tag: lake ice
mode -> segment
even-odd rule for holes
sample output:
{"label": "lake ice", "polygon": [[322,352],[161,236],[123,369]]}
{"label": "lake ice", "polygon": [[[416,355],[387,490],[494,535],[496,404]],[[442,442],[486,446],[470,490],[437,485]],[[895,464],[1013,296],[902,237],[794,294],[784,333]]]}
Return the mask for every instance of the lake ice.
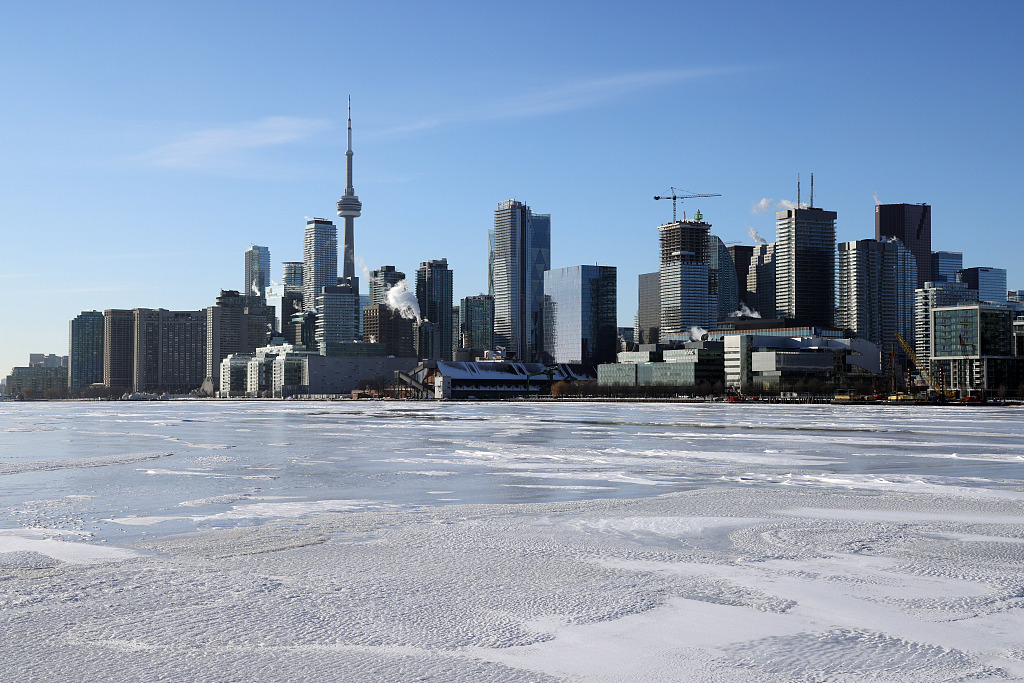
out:
{"label": "lake ice", "polygon": [[141,680],[736,681],[1024,679],[1024,415],[1019,408],[697,404],[268,402],[0,403],[0,681]]}

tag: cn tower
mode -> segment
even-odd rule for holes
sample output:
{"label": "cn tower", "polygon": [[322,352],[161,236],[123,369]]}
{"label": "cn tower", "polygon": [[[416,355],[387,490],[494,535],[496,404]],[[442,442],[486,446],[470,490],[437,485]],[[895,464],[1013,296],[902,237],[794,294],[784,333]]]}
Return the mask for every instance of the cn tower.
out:
{"label": "cn tower", "polygon": [[361,203],[354,192],[352,176],[352,160],[353,154],[352,147],[351,96],[348,98],[348,116],[346,166],[346,188],[343,195],[337,202],[337,215],[344,219],[343,263],[342,278],[353,285],[353,289],[358,297],[358,281],[355,277],[354,254],[354,218],[360,216],[361,208]]}

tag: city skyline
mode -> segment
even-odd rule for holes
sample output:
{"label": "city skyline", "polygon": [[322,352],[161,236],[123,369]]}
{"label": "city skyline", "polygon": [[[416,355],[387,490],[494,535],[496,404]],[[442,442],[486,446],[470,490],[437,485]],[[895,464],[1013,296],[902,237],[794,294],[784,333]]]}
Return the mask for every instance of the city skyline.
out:
{"label": "city skyline", "polygon": [[[516,53],[496,48],[490,28],[497,14],[416,8],[354,9],[348,18],[364,26],[345,53],[316,62],[294,47],[328,34],[336,10],[310,6],[288,9],[259,4],[244,17],[224,6],[197,17],[186,7],[96,11],[66,4],[56,22],[32,7],[13,8],[2,50],[14,68],[2,76],[8,97],[0,172],[6,191],[0,210],[5,255],[4,341],[0,346],[0,372],[25,363],[30,352],[66,354],[68,322],[83,311],[142,307],[193,311],[213,305],[220,290],[238,288],[238,258],[249,243],[269,246],[275,282],[283,261],[300,261],[305,217],[329,216],[345,184],[346,95],[356,100],[362,213],[355,273],[389,263],[408,273],[427,258],[447,258],[455,275],[454,300],[487,291],[487,234],[495,203],[515,197],[552,215],[552,268],[597,262],[619,269],[618,324],[630,327],[636,306],[637,275],[657,270],[657,227],[670,219],[667,206],[650,198],[674,186],[724,196],[683,202],[679,211],[701,210],[723,240],[752,243],[752,232],[774,242],[774,211],[796,197],[796,174],[817,174],[816,205],[837,213],[837,242],[871,238],[875,200],[932,206],[932,249],[963,252],[963,266],[1005,268],[1010,289],[1024,288],[1024,274],[1011,257],[1024,246],[1015,228],[1021,141],[1012,118],[1024,100],[1011,71],[1022,55],[1012,33],[1024,12],[1013,4],[991,5],[967,17],[949,7],[920,3],[796,12],[784,18],[795,39],[783,42],[772,28],[776,10],[739,2],[736,16],[668,5],[630,17],[528,7],[500,18],[510,29],[529,27],[537,48]],[[681,61],[670,37],[682,33],[699,48],[700,62]],[[31,49],[28,36],[44,32],[54,38],[45,54]],[[450,47],[426,40],[441,29],[460,38]],[[972,43],[971,51],[950,55],[946,44]],[[420,213],[443,198],[444,216]],[[870,34],[875,50],[853,36]]]}

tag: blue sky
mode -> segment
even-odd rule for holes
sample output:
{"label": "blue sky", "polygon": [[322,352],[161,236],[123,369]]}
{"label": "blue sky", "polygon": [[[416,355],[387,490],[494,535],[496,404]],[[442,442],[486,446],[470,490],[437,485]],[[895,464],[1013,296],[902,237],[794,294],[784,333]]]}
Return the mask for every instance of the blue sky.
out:
{"label": "blue sky", "polygon": [[1024,5],[1020,2],[786,3],[429,3],[84,3],[10,4],[0,27],[0,150],[0,285],[0,373],[27,362],[29,352],[67,354],[67,322],[82,310],[141,307],[195,310],[213,304],[219,290],[242,287],[243,253],[251,242],[270,247],[275,280],[282,261],[300,260],[305,216],[332,217],[344,186],[345,100],[353,100],[355,188],[364,206],[356,225],[356,255],[368,269],[389,263],[412,275],[420,261],[445,257],[453,268],[456,298],[486,291],[486,234],[498,202],[513,197],[552,217],[552,266],[600,263],[619,267],[619,325],[632,325],[637,275],[657,268],[657,225],[671,219],[671,204],[651,199],[673,187],[722,197],[687,201],[680,210],[700,209],[722,239],[750,244],[750,228],[774,240],[774,211],[753,212],[760,200],[796,200],[796,175],[815,174],[815,205],[837,211],[840,241],[873,236],[873,203],[926,202],[933,206],[933,248],[964,252],[965,265],[1006,267],[1010,288],[1024,288],[1018,208],[1021,199]]}

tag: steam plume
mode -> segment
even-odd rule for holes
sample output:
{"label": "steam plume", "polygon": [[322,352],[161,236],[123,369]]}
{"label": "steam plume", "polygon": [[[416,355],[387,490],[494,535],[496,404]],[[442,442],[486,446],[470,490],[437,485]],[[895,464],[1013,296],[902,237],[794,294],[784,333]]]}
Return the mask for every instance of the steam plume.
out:
{"label": "steam plume", "polygon": [[387,293],[387,303],[388,307],[397,312],[404,318],[414,319],[418,321],[421,320],[421,316],[418,302],[414,294],[408,290],[408,281],[403,279],[390,288]]}

